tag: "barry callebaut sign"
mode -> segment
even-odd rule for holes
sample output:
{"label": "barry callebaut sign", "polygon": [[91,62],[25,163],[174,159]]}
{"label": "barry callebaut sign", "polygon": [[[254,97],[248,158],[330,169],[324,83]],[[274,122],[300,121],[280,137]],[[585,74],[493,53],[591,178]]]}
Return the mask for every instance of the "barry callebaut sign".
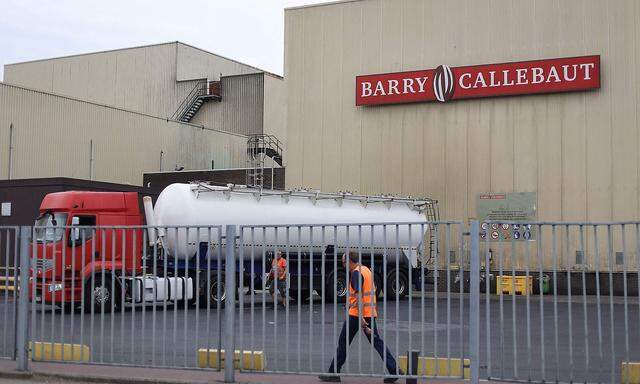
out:
{"label": "barry callebaut sign", "polygon": [[380,74],[362,75],[356,77],[356,106],[435,101],[444,102],[451,100],[517,95],[581,91],[600,88],[600,55],[587,56],[480,65],[457,67],[442,65],[434,69]]}

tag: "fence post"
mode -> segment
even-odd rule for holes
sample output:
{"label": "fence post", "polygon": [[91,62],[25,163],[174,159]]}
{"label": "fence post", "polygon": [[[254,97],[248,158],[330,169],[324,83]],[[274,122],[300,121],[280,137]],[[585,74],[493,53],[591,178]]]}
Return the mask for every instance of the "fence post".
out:
{"label": "fence post", "polygon": [[20,243],[19,252],[20,256],[19,261],[19,283],[16,331],[16,345],[15,343],[17,366],[18,371],[28,371],[28,358],[29,338],[28,334],[29,314],[29,304],[28,300],[29,292],[29,271],[30,267],[29,262],[29,239],[31,230],[29,226],[21,226],[19,235]]}
{"label": "fence post", "polygon": [[225,349],[224,379],[226,383],[231,383],[235,381],[234,373],[234,355],[235,351],[234,336],[235,294],[236,290],[235,273],[235,263],[236,225],[227,225],[225,235],[226,239],[225,254],[225,292],[226,296],[225,301],[224,337],[223,342]]}
{"label": "fence post", "polygon": [[480,339],[479,335],[480,321],[479,317],[480,311],[479,305],[480,303],[480,265],[479,242],[479,222],[472,219],[470,229],[471,246],[470,261],[470,326],[469,330],[471,375],[471,383],[476,384],[479,382],[479,375]]}

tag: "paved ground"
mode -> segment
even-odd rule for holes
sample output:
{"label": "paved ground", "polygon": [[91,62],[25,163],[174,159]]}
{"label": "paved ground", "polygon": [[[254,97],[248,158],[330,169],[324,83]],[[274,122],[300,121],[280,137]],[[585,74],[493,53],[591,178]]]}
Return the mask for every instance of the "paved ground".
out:
{"label": "paved ground", "polygon": [[[498,297],[492,295],[489,306],[490,319],[487,323],[485,298],[481,298],[481,377],[510,378],[556,381],[610,381],[612,371],[618,380],[620,361],[626,360],[628,340],[630,360],[640,361],[639,298],[630,298],[627,315],[628,333],[625,333],[625,307],[621,298],[602,301],[598,307],[595,297],[588,297],[585,311],[581,297],[570,302],[562,296],[555,306],[550,297],[544,297],[541,305],[538,297],[530,297],[527,316],[527,299],[517,296],[514,309],[511,297],[503,297],[502,307]],[[196,367],[196,348],[218,348],[220,330],[217,310],[173,308],[173,304],[165,311],[161,305],[154,310],[152,306],[92,318],[88,315],[36,310],[31,322],[31,336],[35,340],[88,344],[91,348],[91,357],[94,362],[166,367]],[[313,303],[294,303],[287,313],[281,308],[275,310],[269,302],[262,307],[262,294],[254,297],[254,312],[250,309],[251,296],[244,296],[245,309],[236,309],[236,342],[246,350],[264,350],[267,358],[267,370],[278,372],[321,372],[326,370],[332,357],[344,312],[344,306],[322,305],[318,296]],[[431,293],[422,298],[414,296],[411,301],[388,302],[386,310],[380,303],[380,331],[395,356],[411,349],[421,350],[423,355],[446,357],[468,356],[468,297],[464,296],[462,320],[460,316],[461,302],[459,296],[433,298]],[[350,350],[345,373],[383,373],[383,365],[364,337],[357,336]],[[12,350],[13,326],[8,326],[0,352],[0,356],[8,356]],[[0,321],[7,315],[7,325],[12,322],[12,301],[0,297]],[[554,311],[558,314],[556,327]]]}
{"label": "paved ground", "polygon": [[[0,384],[4,379],[13,384],[24,383],[39,383],[44,382],[51,383],[80,382],[130,384],[149,384],[153,383],[164,384],[175,383],[180,384],[191,383],[220,383],[224,381],[224,375],[220,372],[205,370],[190,370],[124,367],[78,364],[67,364],[36,362],[30,364],[30,374],[26,375],[15,371],[15,361],[0,360]],[[255,384],[318,384],[318,380],[315,376],[307,375],[283,374],[253,374],[236,372],[235,377],[236,383]],[[348,384],[368,384],[374,382],[382,382],[381,378],[377,379],[358,377],[342,377],[342,382]],[[463,380],[427,380],[431,384],[463,384]],[[426,383],[426,380],[418,380],[419,383]],[[397,382],[404,384],[404,380]]]}

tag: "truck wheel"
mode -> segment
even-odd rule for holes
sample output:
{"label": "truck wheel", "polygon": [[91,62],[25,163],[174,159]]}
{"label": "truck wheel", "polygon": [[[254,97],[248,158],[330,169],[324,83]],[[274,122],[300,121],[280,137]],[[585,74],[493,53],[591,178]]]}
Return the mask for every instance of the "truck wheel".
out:
{"label": "truck wheel", "polygon": [[346,299],[348,287],[344,269],[337,271],[337,280],[334,275],[334,272],[332,271],[327,275],[324,288],[322,292],[324,294],[326,303],[330,303],[334,301],[334,297],[338,296],[337,297],[337,302],[344,302]]}
{"label": "truck wheel", "polygon": [[[388,300],[402,299],[407,296],[408,290],[408,278],[405,272],[401,270],[398,274],[395,269],[393,269],[387,273],[387,283],[385,291],[385,294]],[[396,292],[396,279],[398,287]]]}
{"label": "truck wheel", "polygon": [[[208,299],[210,303],[211,308],[215,308],[218,304],[223,307],[225,302],[226,297],[225,280],[225,274],[220,274],[220,281],[217,280],[217,274],[212,274],[210,281],[210,286],[208,292]],[[218,286],[220,291],[220,295],[218,298]],[[206,282],[205,285],[206,288]]]}
{"label": "truck wheel", "polygon": [[[86,313],[90,313],[93,307],[94,313],[111,312],[112,306],[113,304],[115,310],[118,306],[119,300],[112,290],[112,275],[106,274],[103,277],[101,273],[100,274],[96,274],[85,282],[85,297],[83,305],[83,308]],[[113,282],[114,291],[119,291],[119,282]]]}

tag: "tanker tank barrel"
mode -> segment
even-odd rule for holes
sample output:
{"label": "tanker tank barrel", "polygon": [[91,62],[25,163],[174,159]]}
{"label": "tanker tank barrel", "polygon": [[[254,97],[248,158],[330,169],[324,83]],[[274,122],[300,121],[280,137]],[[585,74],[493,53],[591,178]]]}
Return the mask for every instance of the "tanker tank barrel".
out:
{"label": "tanker tank barrel", "polygon": [[[256,235],[255,242],[269,245],[268,252],[282,245],[277,241],[285,238],[284,227],[300,228],[300,236],[291,236],[290,245],[321,247],[316,227],[323,225],[336,227],[335,238],[325,238],[325,244],[331,244],[338,249],[348,249],[349,233],[354,224],[373,225],[369,240],[378,250],[384,247],[383,225],[392,223],[421,224],[428,222],[423,207],[432,203],[431,199],[406,198],[391,196],[368,196],[345,193],[328,193],[316,191],[279,191],[259,189],[230,185],[225,187],[199,183],[186,184],[171,184],[162,191],[153,209],[153,217],[157,226],[200,226],[205,227],[216,226],[223,229],[225,225],[252,226],[261,226],[265,228],[264,234]],[[201,243],[206,243],[206,239],[197,236],[197,231],[179,231],[158,232],[168,254],[179,259],[186,259],[193,256]],[[401,246],[409,250],[408,254],[413,254],[424,236],[417,225],[409,226],[404,225],[399,227],[389,226],[386,231],[389,236],[398,236]]]}

